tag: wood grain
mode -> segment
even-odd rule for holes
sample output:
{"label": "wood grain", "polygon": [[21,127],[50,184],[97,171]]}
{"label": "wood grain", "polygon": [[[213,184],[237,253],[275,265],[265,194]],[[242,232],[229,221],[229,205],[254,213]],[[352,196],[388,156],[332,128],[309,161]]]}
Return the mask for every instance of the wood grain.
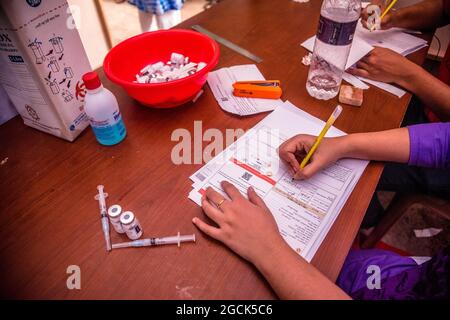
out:
{"label": "wood grain", "polygon": [[[191,188],[188,177],[202,165],[174,165],[169,157],[176,142],[171,142],[171,132],[178,128],[186,128],[192,133],[194,120],[202,120],[204,129],[217,128],[223,132],[228,128],[249,129],[266,115],[239,118],[221,111],[208,87],[196,103],[169,110],[154,110],[141,106],[127,96],[124,91],[107,80],[99,69],[104,85],[116,93],[129,135],[120,145],[106,148],[97,144],[89,128],[72,144],[23,125],[18,117],[0,127],[0,160],[8,156],[8,162],[0,167],[0,240],[0,298],[61,299],[169,299],[269,299],[277,297],[255,268],[215,241],[198,232],[190,221],[195,216],[204,217],[201,209],[186,198]],[[284,92],[283,97],[315,116],[325,120],[336,105],[337,100],[319,101],[309,97],[305,89],[307,68],[299,62],[306,52],[299,44],[316,31],[320,1],[299,4],[289,0],[279,1],[274,5],[272,0],[227,0],[180,25],[183,29],[197,24],[249,50],[264,59],[258,66],[267,79],[281,79]],[[135,212],[141,223],[146,237],[196,233],[198,243],[183,245],[180,250],[175,246],[152,248],[118,250],[109,253],[105,251],[97,203],[94,199],[97,184],[105,184],[108,205],[119,203],[122,207]],[[382,165],[373,163],[367,169],[312,262],[320,270],[331,279],[335,280],[358,229],[382,170]],[[362,108],[346,106],[335,126],[349,133],[394,128],[400,125],[410,98],[408,93],[401,100],[372,86],[366,93]],[[220,67],[253,62],[221,45]],[[80,265],[82,290],[67,290],[66,284],[68,265]],[[425,48],[410,58],[421,64],[426,53]],[[124,241],[123,237],[111,231],[113,242]]]}

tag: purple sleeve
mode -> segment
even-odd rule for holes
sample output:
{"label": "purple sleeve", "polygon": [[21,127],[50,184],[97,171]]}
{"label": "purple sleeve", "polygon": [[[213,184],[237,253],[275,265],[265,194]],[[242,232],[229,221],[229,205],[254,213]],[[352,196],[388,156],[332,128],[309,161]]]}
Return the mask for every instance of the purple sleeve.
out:
{"label": "purple sleeve", "polygon": [[443,168],[450,167],[450,123],[430,123],[428,124],[422,124],[410,126],[408,127],[410,139],[410,152],[409,165],[424,167]]}

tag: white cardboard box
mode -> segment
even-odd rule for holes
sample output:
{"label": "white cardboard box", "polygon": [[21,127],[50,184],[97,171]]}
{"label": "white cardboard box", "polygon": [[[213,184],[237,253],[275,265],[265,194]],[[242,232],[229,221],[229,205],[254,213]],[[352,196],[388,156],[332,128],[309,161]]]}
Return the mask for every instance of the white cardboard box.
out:
{"label": "white cardboard box", "polygon": [[88,120],[83,108],[85,91],[81,76],[92,69],[90,65],[66,0],[26,0],[20,1],[0,0],[0,83],[7,93],[26,125],[62,138],[72,142],[88,125]]}

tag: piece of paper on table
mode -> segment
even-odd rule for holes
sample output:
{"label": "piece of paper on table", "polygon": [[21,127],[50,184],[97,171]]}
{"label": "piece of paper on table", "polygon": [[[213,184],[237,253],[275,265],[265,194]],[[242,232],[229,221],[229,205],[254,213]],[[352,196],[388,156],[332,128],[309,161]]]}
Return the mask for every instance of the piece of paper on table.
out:
{"label": "piece of paper on table", "polygon": [[[308,261],[312,259],[343,207],[367,165],[368,161],[349,159],[344,159],[337,162],[305,181],[292,181],[287,167],[279,158],[277,150],[280,144],[292,136],[300,133],[318,135],[322,129],[325,123],[300,109],[290,103],[286,102],[269,115],[190,177],[193,182],[193,188],[189,195],[189,199],[200,205],[202,195],[207,188],[211,187],[227,198],[219,183],[225,180],[234,184],[245,197],[250,185],[263,199],[273,215],[282,236],[291,247]],[[328,137],[345,135],[333,126],[327,133]]]}
{"label": "piece of paper on table", "polygon": [[432,237],[440,233],[444,229],[434,228],[426,228],[424,229],[414,229],[415,236],[418,238],[423,238]]}
{"label": "piece of paper on table", "polygon": [[360,21],[357,25],[355,32],[354,41],[363,41],[374,47],[376,46],[390,49],[404,56],[414,52],[428,45],[426,41],[422,39],[404,32],[404,29],[396,28],[385,30],[370,31],[363,27]]}
{"label": "piece of paper on table", "polygon": [[283,104],[282,99],[269,99],[249,98],[237,97],[233,95],[233,89],[232,85],[237,81],[241,81],[266,80],[254,63],[248,65],[241,65],[220,69],[209,73],[207,81],[220,107],[225,111],[243,116],[255,114],[263,112],[271,111]]}
{"label": "piece of paper on table", "polygon": [[417,265],[420,265],[432,259],[432,257],[424,256],[411,256],[409,257],[415,261]]}
{"label": "piece of paper on table", "polygon": [[[358,22],[348,60],[347,59],[346,69],[356,64],[362,58],[366,55],[376,46],[388,48],[396,52],[405,56],[422,48],[428,45],[426,41],[420,38],[405,33],[406,30],[398,28],[392,28],[388,30],[379,30],[375,32],[371,32],[363,27],[360,21]],[[361,83],[358,79],[368,83],[393,94],[400,98],[407,92],[388,83],[371,80],[361,77],[356,77],[344,72],[344,80],[356,87],[364,89],[366,86]],[[312,52],[315,40],[315,35],[302,43],[303,47]]]}
{"label": "piece of paper on table", "polygon": [[[357,39],[353,39],[353,44],[350,50],[349,56],[347,61],[346,68],[347,69],[358,62],[359,60],[365,56],[372,50],[373,50],[373,46],[369,44],[364,41],[358,41]],[[316,37],[314,36],[305,41],[300,45],[304,47],[304,48],[312,52],[314,48],[314,45]]]}
{"label": "piece of paper on table", "polygon": [[406,91],[393,85],[383,82],[373,80],[362,77],[357,77],[360,79],[379,88],[384,90],[390,93],[395,95],[399,98],[401,98],[406,92]]}
{"label": "piece of paper on table", "polygon": [[359,88],[364,90],[369,88],[369,86],[362,81],[357,77],[353,75],[346,72],[344,72],[343,75],[343,79],[355,87]]}

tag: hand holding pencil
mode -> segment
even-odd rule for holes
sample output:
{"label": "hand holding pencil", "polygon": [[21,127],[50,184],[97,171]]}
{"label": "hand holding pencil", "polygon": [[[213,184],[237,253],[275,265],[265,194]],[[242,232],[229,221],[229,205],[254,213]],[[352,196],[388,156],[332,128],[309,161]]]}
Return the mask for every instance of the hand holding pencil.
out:
{"label": "hand holding pencil", "polygon": [[[384,6],[384,1],[376,0],[375,1],[371,1],[372,4],[375,4],[380,6],[382,10],[382,13],[380,17],[381,18],[381,22],[380,26],[382,30],[385,30],[391,28],[395,26],[395,17],[394,10],[392,10],[392,6],[397,2],[397,0],[393,0],[389,3],[387,7]],[[361,22],[363,26],[367,29],[370,29],[367,22],[368,22],[369,15],[367,11],[367,7],[362,10],[361,17]]]}
{"label": "hand holding pencil", "polygon": [[345,149],[343,144],[346,143],[340,138],[324,138],[327,132],[341,112],[343,108],[338,105],[326,123],[324,127],[317,137],[310,135],[300,134],[293,137],[281,144],[279,148],[279,155],[289,166],[293,179],[307,179],[311,177],[316,173],[326,167],[335,162],[343,156]]}

